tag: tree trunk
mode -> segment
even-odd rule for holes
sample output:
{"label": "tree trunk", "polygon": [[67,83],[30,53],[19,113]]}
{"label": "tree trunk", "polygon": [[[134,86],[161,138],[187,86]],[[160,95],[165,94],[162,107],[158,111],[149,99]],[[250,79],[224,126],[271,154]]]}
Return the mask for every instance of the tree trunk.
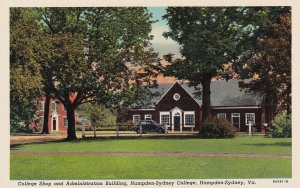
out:
{"label": "tree trunk", "polygon": [[68,125],[67,134],[67,140],[75,140],[77,139],[75,129],[75,111],[74,107],[70,106],[66,106],[67,114]]}
{"label": "tree trunk", "polygon": [[211,113],[210,114],[211,102],[210,96],[211,94],[210,87],[211,81],[211,77],[207,77],[209,78],[202,79],[201,83],[203,88],[202,89],[202,120],[203,122],[206,118],[210,117]]}
{"label": "tree trunk", "polygon": [[49,112],[50,98],[51,100],[50,93],[48,92],[46,92],[46,96],[44,110],[44,120],[43,125],[42,134],[49,134],[48,122],[49,118]]}
{"label": "tree trunk", "polygon": [[265,102],[265,117],[266,121],[269,125],[270,126],[272,125],[273,115],[273,103],[272,94],[268,93],[266,93]]}

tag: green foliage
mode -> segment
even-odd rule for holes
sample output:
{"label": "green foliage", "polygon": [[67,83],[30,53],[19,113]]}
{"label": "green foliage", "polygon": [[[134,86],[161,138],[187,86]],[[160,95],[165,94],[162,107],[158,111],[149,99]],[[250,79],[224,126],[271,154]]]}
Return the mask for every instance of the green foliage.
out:
{"label": "green foliage", "polygon": [[218,118],[214,117],[212,118],[208,118],[201,124],[199,133],[200,135],[200,137],[207,138],[233,138],[237,132],[237,129],[227,120],[223,118]]}
{"label": "green foliage", "polygon": [[167,7],[167,13],[164,17],[167,21],[170,28],[169,32],[164,33],[165,38],[169,37],[181,45],[181,53],[184,58],[173,60],[167,54],[166,58],[171,64],[164,70],[164,74],[168,76],[174,76],[179,79],[189,80],[191,86],[195,86],[198,91],[199,87],[196,86],[202,85],[203,117],[204,119],[210,115],[210,83],[212,78],[216,76],[224,76],[224,64],[234,60],[237,56],[237,45],[245,35],[249,33],[246,28],[247,26],[242,25],[239,18],[243,15],[243,8],[235,7]]}
{"label": "green foliage", "polygon": [[135,126],[136,128],[136,125],[133,121],[129,120],[124,122],[118,123],[119,129],[119,131],[131,131]]}
{"label": "green foliage", "polygon": [[11,8],[10,11],[10,129],[11,133],[16,132],[30,132],[30,123],[35,117],[36,107],[34,102],[40,93],[41,83],[40,67],[37,56],[40,45],[38,37],[40,32],[38,28],[38,23],[36,15],[28,8]]}
{"label": "green foliage", "polygon": [[[270,109],[271,113],[276,114],[286,111],[290,114],[291,108],[291,11],[290,7],[269,7],[267,8],[258,8],[254,16],[255,11],[245,17],[245,22],[252,23],[255,29],[252,35],[245,39],[240,48],[245,49],[241,54],[240,58],[237,64],[239,66],[239,73],[242,78],[254,78],[250,83],[242,83],[241,87],[250,91],[261,92],[266,96],[266,106]],[[257,20],[253,22],[253,18]]]}
{"label": "green foliage", "polygon": [[271,136],[275,138],[285,137],[292,137],[292,128],[291,115],[284,114],[280,114],[275,117],[276,118],[272,121],[272,125],[270,128],[269,132],[269,136]]}
{"label": "green foliage", "polygon": [[83,119],[91,121],[92,125],[98,127],[111,126],[116,124],[116,117],[107,109],[97,104],[86,103],[81,105],[78,108],[78,112],[81,119]]}
{"label": "green foliage", "polygon": [[[56,98],[66,107],[69,125],[68,128],[68,140],[76,140],[74,110],[81,104],[93,101],[98,103],[103,106],[115,107],[122,106],[127,95],[123,94],[133,85],[136,78],[142,79],[144,83],[153,84],[153,80],[149,78],[156,73],[154,69],[157,63],[157,56],[150,47],[150,40],[154,37],[150,35],[152,22],[151,17],[146,8],[138,7],[108,7],[88,8],[79,7],[75,8],[28,8],[26,11],[37,16],[31,18],[32,22],[40,24],[29,26],[38,33],[23,35],[15,35],[27,41],[35,41],[34,38],[39,38],[37,46],[39,50],[36,56],[42,73],[42,82],[44,92],[54,93]],[[19,11],[23,11],[25,8],[15,8]],[[73,100],[69,97],[73,95]]]}

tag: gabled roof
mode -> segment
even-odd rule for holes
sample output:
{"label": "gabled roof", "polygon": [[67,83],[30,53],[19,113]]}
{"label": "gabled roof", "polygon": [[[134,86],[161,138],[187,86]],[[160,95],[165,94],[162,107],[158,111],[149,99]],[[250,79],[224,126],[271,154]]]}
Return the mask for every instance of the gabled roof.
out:
{"label": "gabled roof", "polygon": [[[246,92],[240,89],[238,83],[241,80],[231,80],[227,81],[223,80],[216,81],[211,81],[211,107],[244,106],[256,106],[261,104],[263,98],[261,94],[250,92]],[[151,100],[151,105],[147,108],[154,108],[155,104],[174,86],[174,83],[169,83],[165,84],[161,84],[156,88],[152,88],[151,92],[157,92],[161,94],[160,96],[156,97]],[[183,87],[187,92],[189,94],[195,99],[198,104],[202,105],[202,100],[200,97],[196,97],[194,87],[189,87],[187,83],[179,83],[179,85]],[[250,81],[249,79],[244,81]]]}

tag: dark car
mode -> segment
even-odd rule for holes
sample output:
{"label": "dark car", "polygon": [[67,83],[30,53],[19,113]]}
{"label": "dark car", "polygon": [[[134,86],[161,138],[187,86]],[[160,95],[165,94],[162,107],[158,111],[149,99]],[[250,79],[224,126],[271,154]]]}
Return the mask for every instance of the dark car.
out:
{"label": "dark car", "polygon": [[142,133],[156,132],[161,133],[165,133],[165,130],[164,126],[157,123],[152,120],[141,120],[138,125],[138,126],[133,129],[133,131],[137,132],[139,135],[140,131],[140,125],[142,128]]}

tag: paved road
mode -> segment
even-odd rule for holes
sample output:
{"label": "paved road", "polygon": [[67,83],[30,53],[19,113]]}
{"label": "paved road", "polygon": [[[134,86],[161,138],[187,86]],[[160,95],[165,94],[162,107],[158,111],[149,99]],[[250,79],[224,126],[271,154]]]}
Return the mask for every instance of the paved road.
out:
{"label": "paved road", "polygon": [[49,155],[53,154],[58,155],[115,155],[136,156],[166,156],[187,157],[258,157],[287,158],[291,158],[291,154],[254,154],[234,153],[182,153],[162,152],[76,152],[72,151],[68,152],[62,151],[54,151],[56,152],[48,151],[11,151],[12,156],[13,155],[37,155],[35,154],[44,155]]}

